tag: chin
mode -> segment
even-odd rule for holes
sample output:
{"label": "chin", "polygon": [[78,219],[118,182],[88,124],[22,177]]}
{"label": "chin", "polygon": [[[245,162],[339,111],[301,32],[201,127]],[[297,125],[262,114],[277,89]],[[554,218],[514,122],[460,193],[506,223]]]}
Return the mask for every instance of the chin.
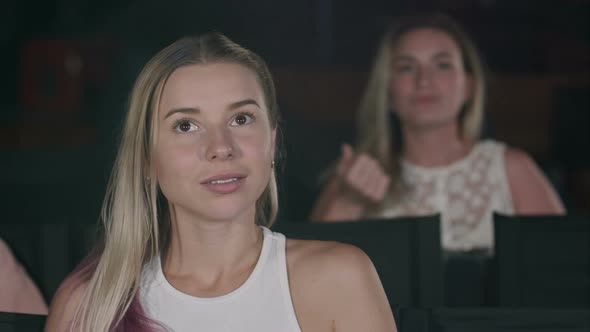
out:
{"label": "chin", "polygon": [[241,200],[221,200],[216,202],[212,202],[203,208],[202,215],[206,216],[209,220],[230,221],[241,218],[244,214],[249,213],[253,208],[255,211],[255,202],[248,202]]}
{"label": "chin", "polygon": [[439,112],[425,110],[422,111],[418,111],[412,116],[407,119],[414,127],[423,128],[427,128],[445,126],[456,122],[458,117],[453,114],[442,114]]}

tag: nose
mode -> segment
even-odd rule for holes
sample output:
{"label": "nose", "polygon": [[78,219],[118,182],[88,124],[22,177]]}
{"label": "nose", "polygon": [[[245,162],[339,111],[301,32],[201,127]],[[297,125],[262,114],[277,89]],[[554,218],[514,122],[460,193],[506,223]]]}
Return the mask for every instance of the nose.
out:
{"label": "nose", "polygon": [[427,68],[420,68],[417,72],[416,83],[418,87],[427,87],[431,85],[432,77],[432,71]]}
{"label": "nose", "polygon": [[207,160],[211,161],[218,160],[226,160],[235,158],[237,152],[234,146],[233,139],[228,129],[215,129],[209,131],[209,143],[207,147],[206,156]]}

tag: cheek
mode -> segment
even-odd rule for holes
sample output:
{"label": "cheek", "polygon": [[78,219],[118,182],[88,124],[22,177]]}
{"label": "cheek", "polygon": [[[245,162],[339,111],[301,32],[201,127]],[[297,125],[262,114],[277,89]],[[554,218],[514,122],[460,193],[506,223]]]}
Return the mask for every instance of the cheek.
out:
{"label": "cheek", "polygon": [[268,136],[257,134],[255,135],[245,135],[239,138],[240,144],[240,150],[242,154],[242,162],[247,164],[255,181],[258,195],[261,194],[263,189],[267,186],[271,173],[271,165],[273,157],[272,143],[269,134]]}
{"label": "cheek", "polygon": [[465,100],[466,98],[465,84],[466,84],[464,80],[459,78],[454,78],[447,80],[446,84],[443,84],[443,88],[445,89],[447,94],[451,97],[451,102],[456,105],[453,106],[459,107]]}
{"label": "cheek", "polygon": [[393,79],[390,85],[392,95],[396,95],[401,96],[405,95],[411,92],[412,90],[414,85],[410,77],[404,76],[406,77],[399,77],[395,79]]}
{"label": "cheek", "polygon": [[412,91],[412,83],[407,79],[399,78],[391,81],[390,87],[391,103],[394,109],[395,110],[399,110],[405,103],[406,97],[410,95]]}
{"label": "cheek", "polygon": [[194,164],[196,153],[196,147],[192,144],[167,144],[167,142],[162,142],[159,146],[157,151],[155,160],[156,170],[159,179],[166,181],[172,176],[183,173],[186,169],[190,169]]}
{"label": "cheek", "polygon": [[463,94],[465,85],[466,84],[465,80],[463,76],[457,73],[448,73],[439,76],[439,88],[456,95]]}
{"label": "cheek", "polygon": [[269,133],[259,133],[251,132],[236,135],[235,139],[238,143],[243,153],[254,158],[259,162],[266,162],[272,158],[272,149],[270,135]]}

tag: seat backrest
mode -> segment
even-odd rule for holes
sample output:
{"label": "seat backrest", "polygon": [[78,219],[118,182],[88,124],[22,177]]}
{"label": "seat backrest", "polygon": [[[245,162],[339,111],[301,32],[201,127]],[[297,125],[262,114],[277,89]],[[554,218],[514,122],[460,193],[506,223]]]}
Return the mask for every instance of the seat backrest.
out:
{"label": "seat backrest", "polygon": [[443,289],[441,252],[439,230],[439,216],[399,218],[383,220],[366,220],[358,222],[324,223],[277,223],[272,230],[283,233],[289,238],[315,240],[324,240],[335,241],[352,244],[363,250],[371,259],[378,273],[392,307],[399,305],[419,305],[432,306],[443,305]]}
{"label": "seat backrest", "polygon": [[18,261],[24,267],[43,295],[48,304],[51,300],[54,293],[65,278],[88,253],[97,236],[97,225],[85,223],[53,222],[49,223],[27,224],[0,224],[0,236],[8,245]]}
{"label": "seat backrest", "polygon": [[45,324],[46,316],[42,315],[36,315],[24,314],[12,313],[0,312],[0,331],[5,332],[42,332]]}
{"label": "seat backrest", "polygon": [[399,332],[441,332],[445,331],[460,332],[509,332],[532,331],[555,332],[580,332],[590,330],[590,309],[562,309],[528,308],[517,309],[513,308],[483,308],[437,308],[433,309],[421,308],[399,308],[395,309],[397,327]]}
{"label": "seat backrest", "polygon": [[496,247],[495,263],[496,273],[497,301],[500,306],[557,307],[590,307],[590,219],[586,217],[562,216],[506,216],[498,214],[494,215]]}

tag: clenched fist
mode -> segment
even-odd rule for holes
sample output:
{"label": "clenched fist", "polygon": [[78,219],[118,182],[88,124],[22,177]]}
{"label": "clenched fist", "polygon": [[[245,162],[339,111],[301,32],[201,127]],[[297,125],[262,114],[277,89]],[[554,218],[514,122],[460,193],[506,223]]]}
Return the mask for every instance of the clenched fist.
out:
{"label": "clenched fist", "polygon": [[341,156],[337,166],[337,173],[347,186],[364,197],[375,203],[380,203],[384,198],[392,178],[384,171],[378,161],[371,156],[365,153],[356,153],[349,144],[343,144],[342,149]]}

